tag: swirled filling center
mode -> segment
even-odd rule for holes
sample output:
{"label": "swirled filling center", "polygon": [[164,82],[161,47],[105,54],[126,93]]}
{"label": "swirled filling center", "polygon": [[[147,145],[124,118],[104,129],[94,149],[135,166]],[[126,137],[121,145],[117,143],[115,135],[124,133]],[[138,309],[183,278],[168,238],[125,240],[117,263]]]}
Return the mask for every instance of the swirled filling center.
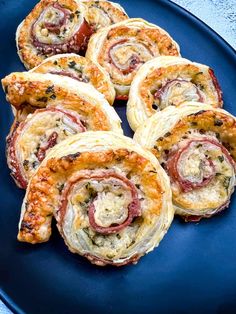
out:
{"label": "swirled filling center", "polygon": [[88,40],[93,32],[91,27],[84,18],[84,17],[80,10],[72,11],[62,6],[57,3],[52,4],[54,5],[49,6],[43,10],[39,17],[31,27],[31,38],[33,46],[37,49],[38,52],[44,55],[44,57],[55,54],[66,52],[84,53],[85,48],[86,49]]}
{"label": "swirled filling center", "polygon": [[92,5],[88,8],[88,12],[87,15],[91,25],[96,29],[101,28],[99,27],[104,27],[108,26],[113,23],[113,21],[106,11],[104,11],[104,9],[98,5],[94,5],[96,4]]}
{"label": "swirled filling center", "polygon": [[135,186],[126,178],[116,174],[112,175],[112,174],[101,171],[96,176],[91,173],[87,176],[90,178],[81,177],[79,181],[70,186],[66,196],[67,202],[70,202],[75,209],[80,212],[81,216],[89,217],[89,224],[93,231],[103,234],[109,234],[116,233],[123,229],[132,223],[134,217],[140,216],[140,204]]}
{"label": "swirled filling center", "polygon": [[63,43],[64,39],[74,30],[72,16],[70,11],[62,7],[59,4],[55,3],[52,5],[47,7],[40,15],[38,19],[32,26],[32,34],[34,39],[40,43],[49,44],[59,44]]}
{"label": "swirled filling center", "polygon": [[42,14],[42,19],[44,22],[44,27],[50,31],[55,32],[53,31],[57,32],[64,23],[66,18],[67,18],[67,12],[64,10],[60,10],[56,7],[48,7]]}
{"label": "swirled filling center", "polygon": [[111,47],[109,51],[110,59],[111,63],[124,74],[129,74],[139,66],[147,61],[152,58],[152,54],[150,50],[144,45],[141,43],[136,42],[131,40],[121,40],[121,41],[115,44]]}
{"label": "swirled filling center", "polygon": [[130,191],[125,189],[125,187],[121,185],[118,181],[113,180],[109,182],[91,182],[90,185],[96,192],[98,194],[93,203],[94,207],[94,217],[96,224],[102,227],[108,227],[112,225],[116,225],[121,224],[127,219],[128,215],[128,207],[132,200],[132,196]]}
{"label": "swirled filling center", "polygon": [[208,145],[205,143],[199,142],[201,143],[191,143],[189,148],[187,150],[183,151],[177,165],[177,169],[180,175],[183,179],[193,183],[199,183],[206,184],[207,179],[212,178],[215,173],[214,165],[209,156],[210,151],[208,150],[214,149],[213,145]]}
{"label": "swirled filling center", "polygon": [[14,139],[17,146],[16,150],[19,155],[17,159],[22,161],[24,172],[29,174],[32,171],[36,169],[41,162],[46,156],[49,150],[58,143],[62,141],[69,136],[78,133],[85,131],[85,128],[81,122],[79,117],[76,113],[72,113],[68,111],[64,111],[59,109],[54,108],[50,109],[37,110],[25,124],[18,136],[18,140]]}
{"label": "swirled filling center", "polygon": [[185,101],[193,101],[204,102],[205,97],[201,90],[194,83],[189,80],[178,79],[174,79],[169,81],[163,86],[155,92],[154,97],[157,102],[157,105],[159,108],[161,110],[168,106],[172,105],[177,106],[184,102]]}
{"label": "swirled filling center", "polygon": [[228,187],[231,179],[234,175],[234,162],[226,149],[219,143],[214,140],[204,138],[202,139],[188,140],[182,143],[180,147],[176,151],[171,153],[167,162],[167,169],[173,181],[178,183],[182,190],[186,192],[209,185],[212,181],[216,181],[226,187],[226,180]]}

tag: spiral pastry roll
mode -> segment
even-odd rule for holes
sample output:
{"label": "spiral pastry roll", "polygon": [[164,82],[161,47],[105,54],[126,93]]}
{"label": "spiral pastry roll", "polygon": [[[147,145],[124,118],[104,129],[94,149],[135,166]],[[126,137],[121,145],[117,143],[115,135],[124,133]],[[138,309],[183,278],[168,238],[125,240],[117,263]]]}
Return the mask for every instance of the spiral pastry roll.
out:
{"label": "spiral pastry roll", "polygon": [[93,62],[84,57],[74,54],[61,54],[50,57],[43,61],[40,65],[36,67],[31,70],[32,72],[43,73],[48,73],[70,77],[78,81],[92,84],[98,91],[104,95],[108,102],[112,105],[114,101],[115,97],[115,91],[112,83],[108,74],[100,65]]}
{"label": "spiral pastry roll", "polygon": [[9,167],[17,185],[22,188],[26,188],[28,181],[52,147],[74,134],[91,130],[95,131],[99,130],[112,131],[123,133],[120,124],[120,120],[114,109],[110,106],[103,96],[89,84],[79,82],[67,77],[61,77],[57,75],[32,73],[14,73],[6,77],[3,81],[3,85],[7,94],[7,100],[17,109],[25,106],[34,108],[34,112],[28,115],[25,120],[16,120],[7,139],[7,158]]}
{"label": "spiral pastry roll", "polygon": [[202,218],[206,217],[210,217],[228,207],[231,195],[234,191],[235,179],[236,139],[236,125],[235,118],[222,109],[218,109],[206,104],[190,102],[176,108],[171,106],[147,119],[143,126],[139,127],[136,132],[134,138],[139,143],[153,152],[167,172],[170,178],[173,197],[173,203],[177,214],[182,215],[186,221],[198,221]]}
{"label": "spiral pastry roll", "polygon": [[129,99],[127,106],[127,116],[130,126],[134,131],[148,118],[159,111],[170,105],[177,106],[186,101],[193,101],[211,104],[215,107],[221,107],[223,102],[222,99],[222,93],[220,87],[212,69],[205,65],[194,63],[184,58],[168,56],[155,58],[142,65],[135,76],[130,88]]}
{"label": "spiral pastry roll", "polygon": [[167,55],[180,56],[179,47],[166,31],[155,25],[147,22],[141,19],[129,19],[122,22],[103,28],[91,37],[88,46],[86,57],[98,63],[107,70],[116,89],[116,97],[119,99],[128,99],[128,96],[130,85],[138,69],[142,64],[155,57],[162,55]]}
{"label": "spiral pastry roll", "polygon": [[16,35],[16,40],[19,57],[27,69],[32,68],[38,65],[46,58],[52,55],[63,53],[68,53],[72,52],[77,53],[82,53],[85,51],[87,44],[89,38],[93,32],[92,28],[86,20],[83,7],[79,1],[75,0],[41,0],[34,8],[31,12],[19,26]]}
{"label": "spiral pastry roll", "polygon": [[122,7],[117,3],[112,2],[108,1],[91,1],[83,0],[82,2],[85,7],[86,13],[85,12],[86,18],[86,19],[95,32],[96,31],[102,27],[105,27],[122,21],[128,19],[128,17],[126,13]]}
{"label": "spiral pastry roll", "polygon": [[51,232],[51,219],[54,214],[60,232],[70,250],[88,258],[92,263],[103,266],[109,264],[118,266],[136,262],[143,255],[157,246],[167,231],[173,218],[173,211],[169,179],[153,155],[136,144],[129,138],[110,132],[86,132],[74,136],[57,145],[49,154],[30,181],[23,204],[19,227],[18,240],[33,243],[47,241]]}

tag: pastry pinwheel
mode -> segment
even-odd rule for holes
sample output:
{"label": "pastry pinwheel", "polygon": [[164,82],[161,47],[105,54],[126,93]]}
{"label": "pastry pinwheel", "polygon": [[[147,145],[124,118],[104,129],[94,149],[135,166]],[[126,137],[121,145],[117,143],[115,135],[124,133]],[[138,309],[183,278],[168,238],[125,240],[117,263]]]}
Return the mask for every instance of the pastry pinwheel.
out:
{"label": "pastry pinwheel", "polygon": [[57,221],[57,226],[70,251],[84,256],[96,265],[103,266],[109,264],[119,266],[137,262],[139,258],[157,246],[167,231],[172,221],[174,212],[172,205],[169,179],[153,155],[136,144],[131,139],[112,132],[101,132],[88,132],[75,135],[54,147],[40,166],[30,181],[24,199],[19,227],[18,240],[34,244],[48,240],[51,233],[51,222],[53,214]]}
{"label": "pastry pinwheel", "polygon": [[41,63],[46,58],[52,55],[63,53],[83,53],[86,49],[87,43],[93,31],[92,27],[88,23],[85,18],[85,13],[79,0],[41,0],[33,9],[18,27],[16,34],[16,40],[19,57],[27,69],[33,68]]}
{"label": "pastry pinwheel", "polygon": [[128,99],[128,96],[130,85],[138,69],[142,64],[155,57],[165,55],[179,56],[180,54],[178,44],[172,39],[168,33],[159,27],[142,19],[128,19],[124,21],[101,29],[91,37],[88,46],[86,53],[86,57],[98,63],[107,70],[116,89],[116,99]]}
{"label": "pastry pinwheel", "polygon": [[131,128],[135,131],[140,124],[141,126],[143,122],[158,111],[162,110],[169,105],[178,106],[186,101],[193,101],[211,104],[213,107],[221,107],[223,102],[221,89],[212,69],[205,65],[197,63],[195,63],[183,58],[170,56],[164,56],[152,59],[140,67],[132,82],[129,95],[129,99],[127,105],[127,117]]}
{"label": "pastry pinwheel", "polygon": [[81,132],[102,130],[122,133],[119,118],[115,111],[98,91],[92,86],[88,84],[80,82],[68,77],[49,74],[43,74],[27,72],[21,73],[13,73],[2,80],[7,99],[16,110],[16,118],[9,135],[7,139],[7,158],[9,167],[12,175],[18,186],[22,188],[26,188],[28,181],[53,146],[66,139],[67,137]]}
{"label": "pastry pinwheel", "polygon": [[31,72],[43,73],[47,73],[65,76],[70,77],[78,81],[92,84],[98,91],[104,95],[108,102],[112,105],[114,101],[115,97],[115,91],[112,83],[108,74],[100,65],[95,63],[84,57],[74,54],[59,54],[54,56],[53,56],[46,59],[38,66],[32,69]]}
{"label": "pastry pinwheel", "polygon": [[137,129],[134,138],[138,143],[152,151],[168,174],[170,178],[173,197],[173,203],[177,214],[183,216],[186,221],[198,221],[202,218],[208,218],[228,207],[235,185],[236,136],[236,121],[234,117],[224,110],[216,108],[206,104],[190,102],[177,107],[171,106],[147,119],[144,124]]}
{"label": "pastry pinwheel", "polygon": [[16,34],[16,40],[19,57],[27,69],[33,68],[38,65],[46,58],[55,54],[70,53],[84,54],[86,50],[88,41],[91,35],[98,29],[104,25],[109,25],[116,22],[124,20],[127,16],[123,9],[119,6],[110,2],[102,1],[89,1],[67,0],[41,0],[33,9],[18,27]]}

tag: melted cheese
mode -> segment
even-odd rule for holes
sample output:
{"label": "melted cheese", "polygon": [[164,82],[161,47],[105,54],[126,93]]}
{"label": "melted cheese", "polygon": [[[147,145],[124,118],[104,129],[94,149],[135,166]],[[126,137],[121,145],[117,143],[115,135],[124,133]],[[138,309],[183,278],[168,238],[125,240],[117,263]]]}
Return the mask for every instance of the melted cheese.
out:
{"label": "melted cheese", "polygon": [[42,12],[38,19],[35,23],[33,29],[37,39],[39,42],[47,44],[61,44],[65,43],[65,41],[70,39],[79,28],[82,21],[81,17],[78,18],[76,14],[70,15],[74,18],[66,18],[65,24],[60,29],[60,33],[55,32],[51,32],[45,28],[45,22],[49,23],[58,24],[63,17],[64,17],[64,13],[58,9],[53,7],[54,6],[49,6]]}
{"label": "melted cheese", "polygon": [[[16,150],[18,154],[18,159],[24,164],[25,162],[28,166],[23,168],[25,173],[28,178],[32,176],[39,164],[40,163],[37,157],[37,153],[40,148],[46,146],[48,139],[54,131],[57,133],[56,144],[62,141],[69,136],[81,132],[82,130],[80,126],[71,120],[72,119],[61,112],[57,111],[44,110],[46,111],[39,112],[29,116],[25,123],[25,125],[20,134],[18,139],[17,146]],[[47,149],[46,153],[48,153],[50,149]]]}
{"label": "melted cheese", "polygon": [[[178,162],[177,169],[181,177],[194,183],[201,182],[204,177],[208,177],[214,170],[214,177],[207,185],[196,188],[189,192],[182,192],[175,182],[172,183],[173,192],[173,200],[179,207],[188,208],[194,215],[194,210],[197,213],[211,209],[215,209],[219,208],[225,204],[233,191],[235,182],[235,171],[233,166],[228,159],[223,153],[219,147],[211,143],[203,144],[191,143],[187,152],[185,152]],[[210,166],[210,163],[206,161],[210,159],[214,166]]]}
{"label": "melted cheese", "polygon": [[119,196],[114,194],[110,192],[106,193],[107,192],[101,192],[103,193],[99,193],[97,198],[94,202],[95,210],[95,220],[98,225],[104,227],[108,227],[112,225],[113,224],[120,224],[124,222],[127,218],[128,216],[128,206],[131,201],[130,197],[128,198],[123,195]]}
{"label": "melted cheese", "polygon": [[160,108],[161,110],[170,105],[174,105],[177,106],[184,102],[185,101],[199,101],[200,97],[200,92],[203,99],[204,98],[205,98],[203,93],[199,90],[197,86],[190,81],[183,81],[181,82],[179,81],[169,87],[168,89],[168,86],[161,97]]}
{"label": "melted cheese", "polygon": [[110,53],[112,57],[113,60],[117,66],[118,67],[122,69],[129,67],[129,61],[132,60],[132,57],[137,55],[140,59],[144,62],[148,61],[152,56],[151,54],[143,44],[135,42],[129,41],[130,42],[118,44],[111,49]]}
{"label": "melted cheese", "polygon": [[101,8],[94,6],[90,6],[88,12],[88,16],[87,14],[88,19],[90,22],[90,24],[92,24],[96,25],[96,29],[100,28],[101,27],[105,27],[110,25],[111,24],[111,20],[107,13]]}

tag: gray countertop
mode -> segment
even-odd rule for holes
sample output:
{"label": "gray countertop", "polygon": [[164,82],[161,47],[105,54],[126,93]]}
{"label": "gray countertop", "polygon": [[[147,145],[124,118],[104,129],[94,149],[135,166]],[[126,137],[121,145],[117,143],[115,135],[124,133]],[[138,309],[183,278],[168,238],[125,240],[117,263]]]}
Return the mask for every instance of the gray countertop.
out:
{"label": "gray countertop", "polygon": [[[236,49],[236,0],[171,0],[178,4],[186,9],[198,17],[202,20],[224,38],[230,45]],[[0,314],[10,314],[12,313],[0,300]]]}
{"label": "gray countertop", "polygon": [[236,0],[171,0],[177,4],[178,4],[186,9],[198,17],[208,25],[226,40],[230,45],[236,49]]}

